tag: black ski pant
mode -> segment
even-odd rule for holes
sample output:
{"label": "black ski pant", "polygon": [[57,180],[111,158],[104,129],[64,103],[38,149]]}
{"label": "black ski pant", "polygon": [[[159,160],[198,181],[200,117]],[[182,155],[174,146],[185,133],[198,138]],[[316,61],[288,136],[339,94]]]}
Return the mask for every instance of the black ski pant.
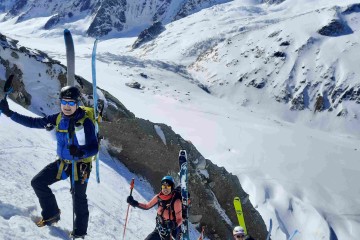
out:
{"label": "black ski pant", "polygon": [[[48,165],[43,169],[32,179],[31,184],[39,200],[40,205],[42,209],[42,216],[45,220],[50,218],[54,216],[59,213],[59,209],[54,195],[49,187],[52,184],[59,181],[56,177],[58,173],[58,167],[60,163],[60,159]],[[82,184],[81,180],[80,165],[82,164],[86,164],[86,170],[88,178],[90,177],[91,163],[77,163],[77,169],[79,177],[79,181],[75,181],[75,196],[74,207],[76,219],[75,220],[75,230],[77,235],[86,234],[87,230],[89,215],[87,197],[86,193],[87,185],[87,181]],[[65,170],[67,176],[72,176],[72,167],[70,163]]]}

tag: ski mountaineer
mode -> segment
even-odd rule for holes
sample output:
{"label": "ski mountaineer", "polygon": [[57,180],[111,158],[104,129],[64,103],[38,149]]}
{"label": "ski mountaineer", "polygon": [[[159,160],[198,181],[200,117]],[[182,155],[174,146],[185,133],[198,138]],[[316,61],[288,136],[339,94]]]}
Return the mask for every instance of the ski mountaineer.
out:
{"label": "ski mountaineer", "polygon": [[243,228],[240,226],[236,226],[233,230],[233,234],[234,240],[255,240],[250,236],[248,234],[248,237],[245,233],[244,228]]}
{"label": "ski mountaineer", "polygon": [[47,226],[60,221],[60,212],[54,195],[48,186],[54,183],[63,180],[72,175],[72,160],[75,160],[75,169],[74,174],[75,184],[74,211],[76,217],[74,231],[70,233],[72,238],[83,238],[87,234],[87,230],[89,217],[88,205],[86,192],[88,179],[90,175],[92,156],[96,155],[98,151],[98,140],[95,131],[95,127],[91,119],[86,116],[85,111],[79,107],[81,93],[78,88],[71,86],[64,86],[60,92],[61,112],[45,117],[39,117],[35,118],[24,116],[9,109],[8,103],[4,98],[0,103],[0,110],[14,121],[27,127],[34,128],[45,128],[49,130],[55,127],[56,129],[57,151],[58,159],[48,165],[42,170],[31,180],[31,184],[39,200],[40,205],[42,209],[42,219],[35,224],[39,227]]}
{"label": "ski mountaineer", "polygon": [[131,206],[141,208],[139,209],[147,210],[153,207],[158,204],[157,214],[156,219],[156,226],[153,232],[148,235],[145,240],[163,240],[174,239],[178,240],[181,236],[182,212],[182,207],[181,196],[177,197],[174,191],[174,186],[175,186],[173,178],[170,176],[164,176],[161,181],[161,189],[160,193],[155,195],[148,203],[140,203],[134,199],[131,195],[127,197],[127,201]]}

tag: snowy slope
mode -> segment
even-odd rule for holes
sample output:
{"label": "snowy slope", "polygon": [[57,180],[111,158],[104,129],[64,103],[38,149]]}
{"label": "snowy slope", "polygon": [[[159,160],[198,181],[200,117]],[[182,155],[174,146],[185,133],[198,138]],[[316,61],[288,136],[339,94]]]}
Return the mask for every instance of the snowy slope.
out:
{"label": "snowy slope", "polygon": [[[55,227],[37,228],[31,220],[40,214],[40,207],[30,184],[32,177],[45,166],[56,158],[55,149],[56,143],[53,135],[43,130],[32,130],[18,125],[2,115],[0,119],[1,151],[0,157],[1,161],[1,225],[0,235],[2,239],[64,239],[65,230],[72,230],[72,202],[69,190],[70,182],[64,181],[54,184],[52,188],[57,198],[59,206],[62,211],[61,222]],[[92,176],[88,189],[88,194],[90,214],[89,231],[89,239],[118,239],[122,234],[125,214],[127,206],[125,197],[129,189],[129,183],[133,175],[127,171],[124,167],[113,160],[103,151],[101,167],[102,182],[99,186]],[[140,216],[133,210],[129,226],[128,236],[134,238],[142,238],[142,232],[150,232],[154,226],[153,221],[154,211],[145,212]],[[148,184],[141,182],[137,177],[134,195],[141,200],[138,191],[152,192]],[[30,115],[30,113],[11,103],[11,109]],[[138,231],[138,224],[130,224],[138,221],[145,221],[141,231]],[[146,194],[145,198],[150,199],[150,194]]]}
{"label": "snowy slope", "polygon": [[[44,167],[56,159],[56,143],[54,134],[43,130],[26,128],[18,125],[3,115],[0,118],[0,179],[1,185],[0,196],[0,239],[67,239],[67,232],[72,229],[72,201],[70,191],[70,180],[61,181],[52,185],[52,189],[56,197],[62,213],[61,220],[56,226],[39,228],[32,222],[40,215],[41,210],[36,196],[30,184],[31,179]],[[97,184],[94,175],[90,178],[87,194],[89,202],[90,219],[87,239],[118,239],[122,238],[124,222],[127,208],[126,197],[129,193],[129,185],[131,178],[135,178],[135,187],[132,195],[140,201],[145,202],[151,199],[155,193],[146,181],[132,174],[121,164],[116,160],[111,158],[107,153],[104,146],[101,151],[101,184]],[[144,235],[151,232],[155,226],[154,218],[156,214],[155,209],[147,211],[130,208],[130,215],[126,235],[127,239],[143,239]],[[20,113],[31,116],[35,115],[10,101],[11,109]],[[192,233],[192,238],[196,237],[199,233]]]}
{"label": "snowy slope", "polygon": [[[296,228],[301,232],[293,239],[356,239],[360,232],[359,176],[358,147],[360,142],[358,119],[351,115],[347,118],[336,117],[336,113],[327,111],[314,115],[311,103],[304,111],[289,112],[290,104],[279,104],[271,97],[281,93],[281,85],[300,87],[294,93],[302,90],[309,80],[310,85],[320,82],[311,92],[326,91],[322,76],[334,65],[335,86],[356,86],[359,72],[356,63],[360,61],[358,55],[359,35],[358,13],[344,14],[347,5],[356,1],[302,1],[288,0],[277,6],[251,4],[246,5],[239,1],[218,5],[167,25],[167,29],[154,41],[135,51],[129,51],[135,38],[112,39],[99,43],[98,73],[99,85],[115,96],[138,117],[168,124],[178,133],[193,143],[204,156],[238,176],[252,203],[259,211],[267,224],[272,217],[274,224],[272,239],[287,239]],[[62,29],[32,32],[28,25],[37,27],[42,23],[30,20],[23,23],[5,22],[0,24],[2,31],[19,40],[21,44],[44,50],[52,56],[65,63]],[[263,76],[277,66],[275,60],[271,60],[265,66],[264,61],[273,51],[280,49],[285,52],[289,61],[284,64],[279,58],[279,78],[271,78],[270,87],[259,90],[251,85],[238,87],[235,83],[240,76],[231,76],[247,70],[251,79],[257,74],[245,69],[260,69],[259,74]],[[87,79],[91,79],[90,60],[92,39],[75,36],[77,60],[76,72]],[[339,16],[347,22],[354,33],[339,37],[325,38],[313,32]],[[338,107],[346,106],[354,114],[358,114],[359,106],[353,101],[343,101]],[[130,89],[124,84],[136,80],[144,86],[143,90]],[[291,43],[288,47],[279,46],[278,38],[286,39],[288,35]],[[200,88],[198,84],[207,84],[213,95],[208,94]],[[251,51],[256,45],[261,50],[259,60]],[[211,50],[219,52],[217,58],[209,58],[206,52]],[[248,51],[252,64],[238,56]],[[239,60],[243,67],[233,67],[232,60]],[[146,223],[139,219],[136,225],[146,227]],[[230,83],[221,85],[219,80],[227,79]],[[317,40],[312,44],[307,45],[309,38]],[[148,74],[148,79],[141,77],[140,73]],[[306,77],[305,85],[300,82]],[[268,36],[279,31],[278,35]],[[32,78],[28,74],[27,82]]]}

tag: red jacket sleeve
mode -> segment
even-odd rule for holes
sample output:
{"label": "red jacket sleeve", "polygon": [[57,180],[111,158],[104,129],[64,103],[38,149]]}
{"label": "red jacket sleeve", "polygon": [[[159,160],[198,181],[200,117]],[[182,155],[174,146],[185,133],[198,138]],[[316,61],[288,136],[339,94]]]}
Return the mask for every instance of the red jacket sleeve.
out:
{"label": "red jacket sleeve", "polygon": [[139,203],[138,207],[142,209],[147,210],[151,208],[157,204],[158,200],[158,195],[155,195],[149,202],[145,203]]}

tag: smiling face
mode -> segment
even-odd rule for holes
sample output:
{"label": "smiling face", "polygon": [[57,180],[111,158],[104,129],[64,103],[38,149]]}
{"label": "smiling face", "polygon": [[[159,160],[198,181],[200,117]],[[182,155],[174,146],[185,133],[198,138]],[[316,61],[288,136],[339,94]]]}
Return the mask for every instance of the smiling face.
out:
{"label": "smiling face", "polygon": [[161,184],[163,185],[161,186],[162,190],[161,190],[164,195],[168,195],[170,194],[172,190],[171,185],[165,182]]}
{"label": "smiling face", "polygon": [[64,114],[65,115],[69,116],[70,115],[71,115],[76,111],[77,107],[77,102],[76,104],[75,100],[69,99],[61,99],[61,110]]}
{"label": "smiling face", "polygon": [[245,235],[243,234],[237,234],[235,235],[234,236],[234,240],[244,240],[245,239]]}

